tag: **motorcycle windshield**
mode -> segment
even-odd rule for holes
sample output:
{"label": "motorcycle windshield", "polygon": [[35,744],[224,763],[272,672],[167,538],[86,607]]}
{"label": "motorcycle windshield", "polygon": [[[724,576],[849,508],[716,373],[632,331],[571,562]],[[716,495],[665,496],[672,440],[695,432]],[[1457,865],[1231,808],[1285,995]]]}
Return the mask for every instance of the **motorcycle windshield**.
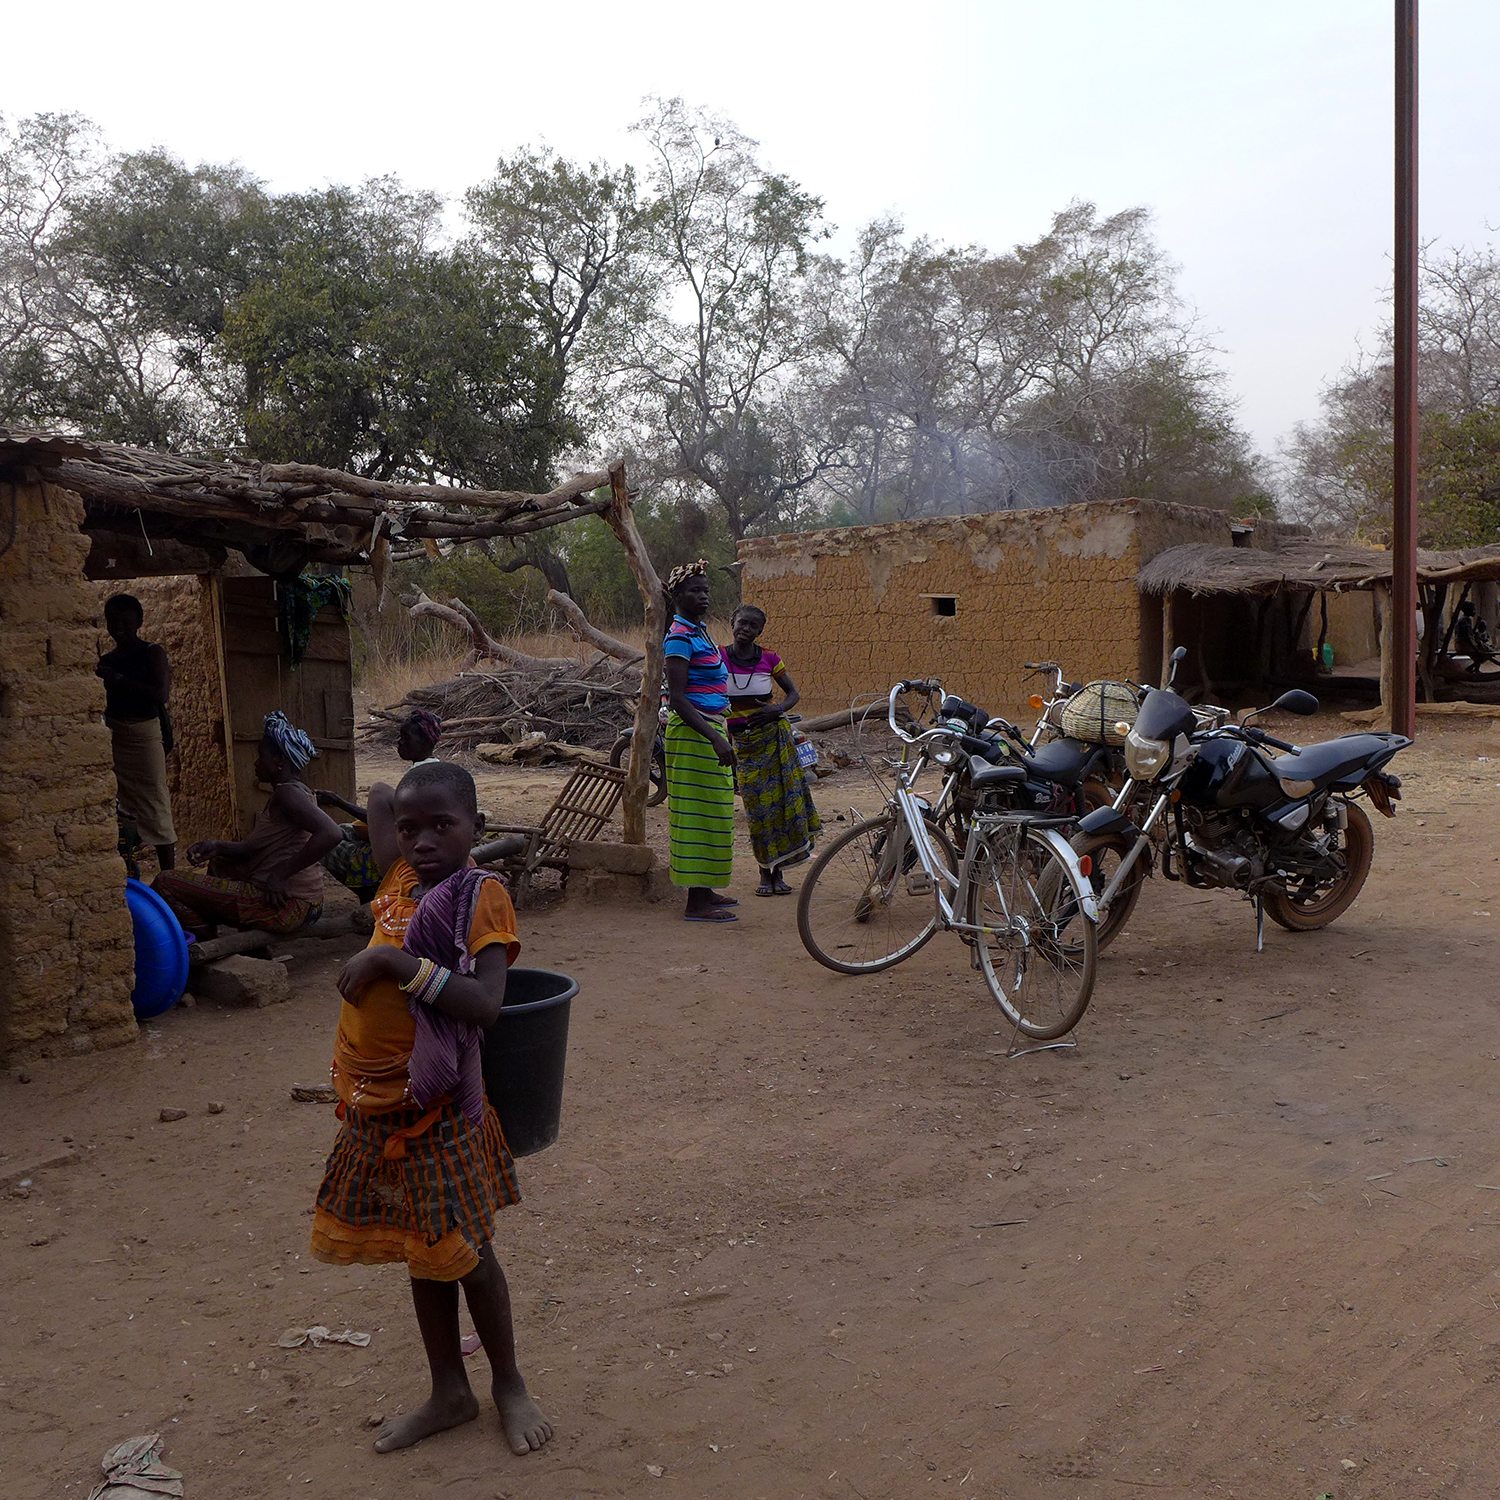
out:
{"label": "motorcycle windshield", "polygon": [[1196,727],[1192,708],[1183,698],[1167,690],[1151,689],[1147,693],[1134,722],[1134,732],[1141,738],[1171,743],[1177,734],[1191,734]]}

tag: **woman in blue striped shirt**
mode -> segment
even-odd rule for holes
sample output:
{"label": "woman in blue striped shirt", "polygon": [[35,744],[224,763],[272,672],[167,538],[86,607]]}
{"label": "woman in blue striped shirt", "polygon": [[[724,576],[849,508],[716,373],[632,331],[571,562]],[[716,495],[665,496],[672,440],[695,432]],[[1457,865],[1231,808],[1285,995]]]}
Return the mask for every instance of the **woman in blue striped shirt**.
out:
{"label": "woman in blue striped shirt", "polygon": [[726,729],[728,675],[722,655],[704,626],[710,594],[706,559],[671,570],[665,586],[674,612],[664,643],[665,671],[670,713],[665,735],[666,769],[670,816],[671,880],[687,889],[685,920],[726,923],[736,919],[734,899],[716,894],[715,888],[727,885],[731,876],[734,822],[733,754]]}

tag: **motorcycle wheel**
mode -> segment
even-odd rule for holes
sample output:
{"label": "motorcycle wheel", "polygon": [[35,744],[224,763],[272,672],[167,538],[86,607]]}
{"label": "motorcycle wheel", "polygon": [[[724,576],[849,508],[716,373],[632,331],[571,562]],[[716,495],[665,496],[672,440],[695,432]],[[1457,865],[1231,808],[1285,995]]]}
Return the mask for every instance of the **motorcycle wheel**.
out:
{"label": "motorcycle wheel", "polygon": [[[666,800],[667,790],[665,768],[654,749],[650,773],[651,791],[646,800],[647,807],[656,807]],[[628,732],[618,738],[611,752],[611,766],[628,770],[632,735]]]}
{"label": "motorcycle wheel", "polygon": [[[1088,855],[1094,863],[1089,882],[1096,894],[1102,893],[1135,841],[1118,834],[1098,834],[1073,840],[1073,848],[1080,858]],[[1143,851],[1112,901],[1108,911],[1097,925],[1097,946],[1102,951],[1125,926],[1133,913],[1148,873],[1147,851]]]}
{"label": "motorcycle wheel", "polygon": [[1350,803],[1347,808],[1348,816],[1341,852],[1346,862],[1346,869],[1332,885],[1305,896],[1298,895],[1296,891],[1267,893],[1264,902],[1265,913],[1277,924],[1290,931],[1310,931],[1324,928],[1345,912],[1359,895],[1370,871],[1373,855],[1373,830],[1367,815],[1360,806]]}

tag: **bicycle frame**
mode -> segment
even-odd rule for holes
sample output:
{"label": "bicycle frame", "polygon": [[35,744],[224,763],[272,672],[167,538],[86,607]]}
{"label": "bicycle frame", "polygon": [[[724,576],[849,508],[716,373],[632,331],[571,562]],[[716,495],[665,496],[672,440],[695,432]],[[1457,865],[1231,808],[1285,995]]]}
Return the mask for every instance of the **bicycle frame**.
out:
{"label": "bicycle frame", "polygon": [[[1055,828],[1042,826],[1043,821],[1024,814],[982,814],[975,819],[956,875],[945,870],[937,858],[925,824],[924,808],[913,789],[913,782],[928,761],[927,747],[942,739],[957,740],[952,731],[933,729],[913,734],[902,729],[896,719],[896,702],[902,693],[915,688],[941,694],[941,685],[931,678],[918,684],[898,683],[891,691],[888,702],[888,723],[894,735],[921,751],[914,765],[905,763],[896,768],[896,784],[892,801],[899,814],[898,826],[910,840],[925,877],[930,883],[941,925],[948,930],[984,936],[995,935],[996,929],[963,921],[957,914],[966,903],[972,864],[978,846],[997,828],[1015,830],[1020,838],[1039,838],[1069,872],[1082,912],[1089,921],[1098,922],[1101,906],[1074,850]],[[898,839],[893,870],[900,871],[901,857]],[[957,776],[951,774],[943,792],[948,796]]]}

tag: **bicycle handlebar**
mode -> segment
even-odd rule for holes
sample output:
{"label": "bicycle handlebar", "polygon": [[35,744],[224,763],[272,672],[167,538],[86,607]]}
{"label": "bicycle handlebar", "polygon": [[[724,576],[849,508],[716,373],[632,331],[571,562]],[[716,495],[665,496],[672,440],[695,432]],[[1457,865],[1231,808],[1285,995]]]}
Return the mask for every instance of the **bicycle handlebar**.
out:
{"label": "bicycle handlebar", "polygon": [[891,690],[888,699],[888,724],[893,734],[908,744],[919,745],[933,738],[954,737],[955,731],[939,727],[932,728],[917,734],[912,734],[901,727],[896,718],[896,706],[898,698],[907,691],[926,693],[930,697],[942,692],[942,686],[938,678],[899,681]]}

